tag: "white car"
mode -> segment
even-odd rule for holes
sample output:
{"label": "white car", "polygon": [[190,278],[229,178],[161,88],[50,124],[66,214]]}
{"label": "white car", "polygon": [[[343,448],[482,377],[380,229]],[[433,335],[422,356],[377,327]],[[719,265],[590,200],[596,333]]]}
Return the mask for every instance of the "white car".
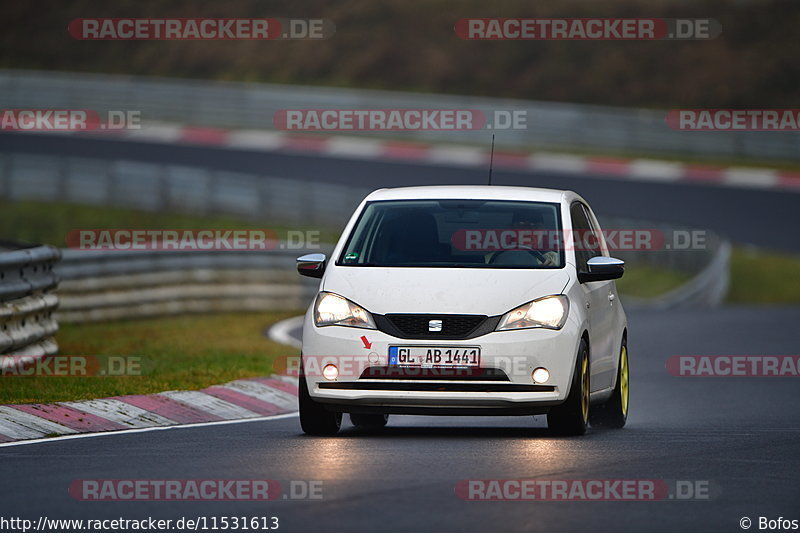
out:
{"label": "white car", "polygon": [[489,186],[428,186],[377,190],[366,197],[353,214],[329,260],[324,254],[309,254],[296,260],[299,273],[321,279],[318,295],[304,317],[299,400],[301,428],[308,434],[331,435],[339,430],[343,413],[349,413],[354,425],[366,428],[383,428],[390,414],[475,415],[546,415],[550,430],[561,435],[581,435],[589,425],[622,428],[627,419],[629,391],[626,318],[613,280],[623,275],[624,262],[610,257],[600,227],[588,204],[575,192],[521,187]]}

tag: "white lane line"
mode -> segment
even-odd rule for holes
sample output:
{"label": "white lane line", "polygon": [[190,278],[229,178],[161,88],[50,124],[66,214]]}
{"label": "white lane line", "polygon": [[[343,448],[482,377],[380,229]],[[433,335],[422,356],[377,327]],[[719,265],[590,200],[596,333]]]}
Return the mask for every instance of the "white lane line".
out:
{"label": "white lane line", "polygon": [[230,130],[226,146],[236,148],[240,148],[264,150],[273,150],[282,147],[285,141],[285,136],[283,133],[260,130]]}
{"label": "white lane line", "polygon": [[295,417],[299,416],[297,412],[283,414],[236,420],[228,420],[178,425],[172,426],[161,426],[113,431],[67,435],[49,438],[42,438],[5,443],[0,443],[0,448],[45,443],[49,443],[75,439],[125,435],[136,433],[142,433],[154,431],[162,431],[213,426],[275,420]]}
{"label": "white lane line", "polygon": [[[8,406],[0,406],[0,423],[2,423],[4,428],[15,429],[20,432],[37,436],[42,436],[53,433],[56,433],[61,435],[78,433],[76,430],[70,428],[43,418],[21,411]],[[9,434],[0,429],[0,433],[13,437],[14,435]]]}
{"label": "white lane line", "polygon": [[171,143],[177,141],[182,135],[183,128],[172,124],[160,123],[150,123],[137,130],[126,130],[126,136],[134,140],[145,140],[166,143]]}
{"label": "white lane line", "polygon": [[631,162],[629,176],[640,179],[658,181],[677,181],[682,178],[684,170],[684,165],[680,163],[665,161],[641,159],[636,159]]}
{"label": "white lane line", "polygon": [[780,179],[777,171],[765,169],[758,169],[738,167],[732,167],[724,170],[724,182],[729,185],[764,188],[774,188],[779,185]]}
{"label": "white lane line", "polygon": [[585,173],[588,167],[587,162],[583,157],[567,155],[543,153],[539,153],[533,155],[528,158],[528,167],[534,170],[539,170],[560,172],[573,173]]}
{"label": "white lane line", "polygon": [[338,157],[351,157],[371,159],[379,157],[383,153],[384,146],[382,141],[366,139],[357,139],[346,137],[337,136],[335,137],[330,137],[324,148],[323,152],[328,155]]}
{"label": "white lane line", "polygon": [[61,402],[62,405],[68,406],[132,428],[140,428],[158,426],[175,425],[177,422],[157,414],[115,399],[97,399],[93,400],[72,402]]}
{"label": "white lane line", "polygon": [[488,159],[483,150],[477,148],[461,146],[434,146],[428,150],[427,157],[428,162],[439,164],[470,167],[475,166],[479,166],[487,164]]}
{"label": "white lane line", "polygon": [[[336,135],[330,137],[319,152],[335,157],[380,158],[385,150],[385,142],[378,140]],[[686,167],[685,163],[658,160],[634,159],[629,161],[631,171],[620,174],[608,173],[607,177],[633,178],[658,181],[681,181],[683,176],[674,177],[676,167],[683,173]],[[226,147],[266,150],[279,149],[285,144],[286,133],[267,130],[225,130],[227,134]],[[584,157],[576,155],[536,152],[528,157],[528,169],[585,175],[588,164]],[[471,166],[485,164],[486,155],[480,148],[458,147],[429,143],[427,160],[434,163],[458,166]],[[747,169],[730,167],[724,170],[727,179],[719,182],[719,186],[737,186],[784,189],[791,188],[783,186],[776,171],[769,169]],[[169,123],[151,122],[139,130],[127,130],[114,135],[104,134],[108,138],[146,140],[168,144],[178,142],[186,127]],[[56,130],[45,133],[77,134],[70,131]],[[385,158],[387,162],[397,162],[391,158]],[[474,150],[475,154],[468,154],[467,150]]]}
{"label": "white lane line", "polygon": [[238,380],[222,386],[249,396],[278,406],[284,409],[293,410],[297,410],[297,397],[289,393],[275,389],[264,384],[254,381]]}
{"label": "white lane line", "polygon": [[259,417],[260,415],[249,410],[234,404],[207,394],[197,391],[168,391],[159,394],[183,403],[225,419],[252,418]]}
{"label": "white lane line", "polygon": [[302,327],[304,319],[303,315],[279,321],[269,328],[267,334],[270,339],[276,342],[294,347],[300,349],[302,346],[302,342],[294,337],[290,335],[290,331]]}

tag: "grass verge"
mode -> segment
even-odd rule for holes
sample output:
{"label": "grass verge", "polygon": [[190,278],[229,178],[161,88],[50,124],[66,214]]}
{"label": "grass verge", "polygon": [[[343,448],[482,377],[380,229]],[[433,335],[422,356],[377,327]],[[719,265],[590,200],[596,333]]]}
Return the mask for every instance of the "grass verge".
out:
{"label": "grass verge", "polygon": [[748,304],[800,304],[800,256],[752,248],[734,248],[731,258],[731,281],[727,299],[727,303]]}
{"label": "grass verge", "polygon": [[684,272],[642,264],[643,265],[633,265],[627,268],[623,277],[616,281],[617,289],[622,295],[645,299],[657,297],[677,288],[691,279],[690,275]]}
{"label": "grass verge", "polygon": [[285,239],[287,230],[319,230],[320,243],[335,242],[339,234],[332,228],[288,226],[284,223],[250,222],[235,217],[182,214],[173,212],[148,212],[126,208],[93,206],[54,202],[20,201],[0,201],[0,238],[50,244],[60,247],[66,246],[66,237],[70,231],[82,229],[173,229],[177,230],[202,229],[247,230],[252,229],[273,231],[281,239]]}
{"label": "grass verge", "polygon": [[0,404],[27,403],[44,403],[99,398],[118,395],[155,393],[170,390],[186,390],[197,389],[237,379],[269,375],[272,371],[272,363],[278,355],[297,355],[298,351],[267,339],[263,334],[266,327],[279,320],[300,314],[296,312],[241,313],[198,315],[90,324],[63,324],[56,338],[62,355],[106,355],[141,356],[144,375],[123,377],[0,377]]}

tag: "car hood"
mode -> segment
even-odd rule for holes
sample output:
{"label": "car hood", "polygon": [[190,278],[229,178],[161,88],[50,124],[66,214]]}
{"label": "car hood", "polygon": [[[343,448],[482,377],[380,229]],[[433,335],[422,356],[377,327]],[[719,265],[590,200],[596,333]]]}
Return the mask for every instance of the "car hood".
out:
{"label": "car hood", "polygon": [[500,315],[524,303],[547,295],[561,294],[570,279],[566,268],[534,270],[514,269],[442,268],[342,267],[331,265],[325,275],[321,290],[332,292],[350,299],[370,312],[379,314],[396,313],[465,314]]}

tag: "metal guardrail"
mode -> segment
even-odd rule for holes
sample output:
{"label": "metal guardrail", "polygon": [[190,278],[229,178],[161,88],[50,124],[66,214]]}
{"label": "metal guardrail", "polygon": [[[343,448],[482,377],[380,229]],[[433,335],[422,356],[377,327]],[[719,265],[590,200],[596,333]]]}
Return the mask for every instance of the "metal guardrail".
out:
{"label": "metal guardrail", "polygon": [[[653,250],[614,250],[611,254],[632,264],[643,265],[672,270],[695,276],[713,263],[721,248],[727,244],[726,240],[712,231],[704,230],[699,230],[702,241],[697,247],[689,244],[679,247],[673,241],[676,233],[682,233],[685,239],[694,232],[699,231],[695,228],[684,227],[674,224],[637,220],[620,217],[597,216],[602,228],[607,234],[616,230],[634,230],[652,232]],[[659,242],[663,238],[663,243]]]}
{"label": "metal guardrail", "polygon": [[9,153],[0,153],[0,198],[15,200],[63,201],[81,204],[124,207],[147,211],[173,210],[204,215],[233,215],[260,221],[279,221],[307,226],[343,224],[358,204],[372,189],[262,175],[211,170],[207,168],[116,160]]}
{"label": "metal guardrail", "polygon": [[51,246],[29,246],[0,242],[0,246],[8,251],[0,252],[0,302],[6,302],[14,299],[48,290],[56,286],[58,279],[52,268],[53,264],[57,261],[60,255],[59,250]]}
{"label": "metal guardrail", "polygon": [[[294,270],[295,258],[310,250],[280,250],[259,252],[84,251],[65,250],[57,271],[63,279],[59,289],[61,304],[57,319],[70,322],[83,322],[144,317],[182,313],[236,311],[292,310],[305,308],[317,293],[318,281],[299,277]],[[628,307],[669,308],[693,306],[712,307],[721,303],[727,291],[730,244],[707,231],[705,249],[682,252],[653,251],[613,253],[631,264],[652,264],[682,270],[693,275],[688,283],[658,298],[649,300],[622,297]],[[644,228],[660,230],[667,234],[676,228],[634,221],[604,218],[603,223],[609,228]],[[318,251],[331,253],[328,246]]]}
{"label": "metal guardrail", "polygon": [[[121,161],[104,161],[82,158],[12,154],[0,155],[0,196],[11,200],[31,199],[115,206],[154,211],[164,210],[202,214],[223,214],[309,226],[342,227],[368,190],[341,185],[226,172],[215,172],[204,168]],[[266,252],[213,253],[185,252],[94,252],[66,250],[57,271],[65,280],[60,289],[63,300],[59,316],[68,322],[188,312],[304,307],[310,297],[295,279],[293,261],[302,251],[277,250]],[[707,250],[680,252],[658,251],[617,254],[631,263],[646,263],[674,268],[696,275],[711,264],[720,265],[706,279],[723,279],[727,274],[727,261],[712,263],[721,242],[712,236]],[[682,291],[671,296],[670,306],[679,305],[683,296],[713,306],[724,298],[724,289],[711,284],[696,285],[690,296]],[[603,218],[604,228],[659,228],[642,222]],[[32,288],[10,277],[1,290],[23,292]],[[136,281],[139,290],[123,285]],[[635,305],[656,305],[629,299]],[[665,234],[675,228],[663,225]]]}
{"label": "metal guardrail", "polygon": [[52,267],[60,259],[60,250],[51,246],[26,246],[13,243],[0,243],[0,355],[20,355],[39,356],[57,353],[57,345],[53,337],[59,328],[53,314],[58,304],[58,298],[53,292],[59,281]]}
{"label": "metal guardrail", "polygon": [[[624,260],[631,265],[644,265],[681,272],[690,276],[689,281],[674,289],[653,299],[648,299],[626,296],[622,297],[625,305],[632,308],[664,309],[696,307],[715,307],[721,304],[726,297],[730,281],[730,267],[731,245],[727,240],[710,231],[702,231],[704,242],[703,248],[680,251],[665,249],[642,251],[616,251],[611,254]],[[647,229],[668,236],[677,231],[688,233],[693,230],[661,223],[656,224],[635,220],[605,217],[600,217],[601,226],[606,230],[613,228],[638,229]]]}
{"label": "metal guardrail", "polygon": [[661,309],[697,307],[715,307],[725,299],[730,282],[729,265],[731,250],[731,246],[728,242],[722,241],[717,249],[710,263],[698,274],[685,284],[663,295],[654,301],[649,303],[649,307]]}
{"label": "metal guardrail", "polygon": [[[261,252],[218,252],[102,251],[59,250],[49,247],[21,251],[37,259],[24,262],[19,261],[20,251],[0,254],[0,264],[22,270],[30,293],[0,303],[0,352],[18,355],[41,355],[55,353],[57,347],[52,337],[58,329],[57,322],[88,322],[202,312],[289,310],[305,308],[317,292],[318,281],[299,277],[294,270],[294,259],[308,250],[276,250]],[[625,304],[634,307],[663,308],[718,305],[724,297],[728,281],[729,244],[710,233],[707,249],[685,253],[683,260],[671,259],[671,267],[697,273],[690,282],[655,300],[625,298]],[[675,253],[659,252],[614,253],[635,264],[646,262],[664,265],[664,257],[680,257]],[[54,269],[61,280],[57,298],[51,292],[57,280],[51,268],[60,254],[62,258]],[[607,227],[621,227],[632,222],[604,218]],[[59,312],[52,315],[60,300]],[[640,222],[637,227],[653,227]],[[7,287],[17,287],[20,283],[14,282]],[[12,258],[3,263],[4,255]],[[327,247],[320,251],[331,253]]]}
{"label": "metal guardrail", "polygon": [[317,292],[318,281],[298,277],[294,267],[295,258],[307,250],[286,250],[231,252],[104,251],[65,250],[57,270],[62,279],[59,289],[61,303],[57,319],[66,322],[89,322],[188,313],[211,312],[293,310],[305,308]]}
{"label": "metal guardrail", "polygon": [[[136,110],[141,112],[143,126],[155,121],[233,128],[273,129],[273,115],[282,109],[475,109],[483,111],[491,119],[493,112],[519,110],[527,112],[527,130],[494,130],[498,135],[498,144],[527,149],[562,149],[690,156],[771,158],[795,161],[800,159],[800,136],[777,132],[685,132],[673,130],[666,125],[664,110],[621,108],[536,101],[353,89],[189,80],[80,73],[10,70],[1,70],[0,75],[0,108],[32,108],[91,109],[103,113],[109,110]],[[434,141],[487,143],[487,131],[393,133],[397,137]]]}

